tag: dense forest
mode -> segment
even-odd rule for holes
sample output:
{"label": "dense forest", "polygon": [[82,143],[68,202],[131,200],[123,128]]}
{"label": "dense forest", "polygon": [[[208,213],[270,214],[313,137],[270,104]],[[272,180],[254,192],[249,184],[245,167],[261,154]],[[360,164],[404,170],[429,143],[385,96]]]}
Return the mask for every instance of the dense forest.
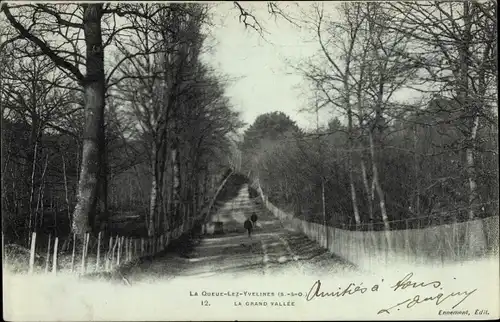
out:
{"label": "dense forest", "polygon": [[[271,202],[303,219],[349,229],[408,229],[498,215],[498,159],[497,48],[496,2],[485,2],[439,2],[339,3],[336,12],[327,11],[324,4],[313,4],[302,12],[301,26],[310,30],[319,48],[318,55],[294,67],[310,85],[313,101],[308,112],[318,115],[325,111],[336,115],[324,126],[318,125],[315,130],[301,129],[285,114],[278,112],[263,114],[246,131],[242,145],[244,168],[261,186]],[[411,91],[416,99],[410,99],[404,94]]]}
{"label": "dense forest", "polygon": [[[272,202],[301,218],[348,229],[389,229],[412,228],[498,215],[497,6],[495,1],[483,2],[443,2],[337,3],[334,12],[317,3],[300,5],[300,18],[289,16],[278,3],[267,2],[270,13],[310,31],[319,50],[317,55],[293,67],[303,78],[314,101],[306,109],[318,118],[323,110],[335,115],[325,127],[318,122],[315,129],[302,129],[285,114],[272,107],[245,130],[242,142],[235,139],[244,125],[226,93],[230,79],[201,59],[207,49],[208,27],[213,25],[212,4],[172,3],[3,4],[0,15],[0,105],[2,112],[2,219],[6,241],[27,245],[34,230],[62,237],[100,231],[124,234],[112,223],[127,218],[135,220],[128,234],[155,236],[196,218],[233,168],[260,184]],[[239,2],[233,3],[243,25],[262,32],[258,19]]]}
{"label": "dense forest", "polygon": [[[88,4],[7,4],[2,7],[0,26],[2,40],[0,62],[2,125],[2,219],[6,242],[15,242],[26,246],[33,230],[65,238],[73,232],[77,238],[86,232],[106,231],[113,234],[155,236],[194,219],[206,205],[229,171],[230,165],[227,157],[235,146],[230,136],[243,126],[225,93],[229,78],[202,61],[207,35],[206,26],[211,23],[211,5],[184,3],[153,4],[143,3]],[[112,224],[125,218],[135,219],[130,231],[117,231],[119,225]]]}

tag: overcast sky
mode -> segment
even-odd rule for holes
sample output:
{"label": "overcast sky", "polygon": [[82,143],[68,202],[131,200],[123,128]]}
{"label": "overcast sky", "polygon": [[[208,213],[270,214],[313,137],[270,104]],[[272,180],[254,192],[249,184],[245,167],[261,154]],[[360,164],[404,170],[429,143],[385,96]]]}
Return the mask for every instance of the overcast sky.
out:
{"label": "overcast sky", "polygon": [[[259,114],[280,110],[290,116],[300,127],[312,129],[316,127],[316,117],[314,113],[301,112],[304,108],[315,109],[311,101],[313,93],[307,89],[309,85],[296,70],[291,67],[318,54],[320,49],[314,30],[302,29],[279,17],[277,19],[268,13],[267,2],[239,2],[252,12],[265,29],[265,41],[255,30],[245,29],[244,24],[239,21],[239,11],[232,2],[217,3],[214,12],[214,25],[211,29],[215,50],[206,57],[208,62],[230,77],[239,78],[227,91],[236,109],[241,112],[244,121],[251,124]],[[295,18],[304,19],[310,13],[311,3],[305,2],[296,3],[290,2],[280,2],[281,8]],[[407,102],[415,102],[422,94],[406,88],[394,92],[393,99]],[[332,22],[338,18],[337,7],[341,2],[323,2],[325,13]],[[320,125],[326,125],[331,118],[337,116],[343,120],[344,116],[327,107],[320,112]]]}
{"label": "overcast sky", "polygon": [[[244,6],[252,11],[266,30],[265,40],[255,31],[244,27],[243,23],[238,22],[239,10],[234,7],[233,2],[219,4],[214,11],[215,25],[212,29],[212,35],[217,43],[215,51],[208,56],[208,61],[220,70],[232,77],[238,78],[228,89],[227,93],[231,98],[236,109],[242,112],[242,119],[250,125],[258,115],[268,112],[277,111],[283,111],[302,127],[315,127],[316,116],[298,111],[308,106],[307,85],[301,76],[294,72],[290,66],[314,54],[317,50],[316,44],[311,42],[309,34],[283,19],[275,19],[267,11],[266,2],[261,2],[254,4],[243,2]],[[299,12],[290,7],[292,13]],[[325,121],[329,117],[321,117]]]}

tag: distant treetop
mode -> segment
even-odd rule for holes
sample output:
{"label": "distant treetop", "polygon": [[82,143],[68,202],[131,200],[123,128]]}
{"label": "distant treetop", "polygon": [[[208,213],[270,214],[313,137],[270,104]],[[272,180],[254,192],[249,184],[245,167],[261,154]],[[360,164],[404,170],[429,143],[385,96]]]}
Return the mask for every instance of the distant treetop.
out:
{"label": "distant treetop", "polygon": [[257,146],[261,140],[278,140],[291,135],[301,133],[301,129],[297,125],[289,116],[282,112],[276,111],[259,115],[251,126],[246,130],[244,134],[243,149],[249,149]]}

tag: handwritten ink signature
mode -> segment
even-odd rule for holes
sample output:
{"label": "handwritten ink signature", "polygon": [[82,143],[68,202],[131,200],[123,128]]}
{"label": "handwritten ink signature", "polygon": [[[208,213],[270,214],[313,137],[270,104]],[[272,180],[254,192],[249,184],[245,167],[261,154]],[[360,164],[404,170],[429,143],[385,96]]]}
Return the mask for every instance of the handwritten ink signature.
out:
{"label": "handwritten ink signature", "polygon": [[[454,297],[463,297],[451,308],[455,308],[466,300],[472,294],[478,290],[474,289],[472,290],[468,290],[453,292],[445,295],[445,294],[441,292],[435,295],[426,297],[421,295],[416,294],[413,298],[409,298],[395,305],[388,308],[379,310],[378,314],[386,313],[389,314],[392,309],[405,305],[407,308],[411,308],[416,305],[426,302],[434,302],[436,306],[440,305],[445,301]],[[413,288],[425,288],[430,286],[434,288],[440,288],[442,291],[441,285],[443,284],[439,281],[423,282],[418,283],[411,280],[413,273],[409,273],[402,279],[392,286],[393,291],[403,290],[410,287]]]}
{"label": "handwritten ink signature", "polygon": [[356,286],[356,283],[351,283],[343,289],[339,287],[339,290],[335,292],[325,292],[321,291],[321,281],[317,280],[306,295],[306,301],[310,301],[316,297],[342,297],[348,295],[353,295],[357,293],[364,293],[367,291],[367,287]]}
{"label": "handwritten ink signature", "polygon": [[403,289],[403,290],[409,287],[415,288],[422,287],[432,286],[435,288],[437,288],[441,286],[441,282],[439,281],[434,281],[425,283],[423,282],[418,283],[416,282],[411,281],[411,278],[414,274],[410,272],[402,279],[392,286],[390,287],[393,288],[395,292],[399,289]]}
{"label": "handwritten ink signature", "polygon": [[[392,309],[400,310],[401,306],[409,309],[419,304],[426,302],[433,303],[437,306],[441,305],[445,301],[451,302],[450,300],[455,299],[456,301],[452,308],[455,309],[468,298],[477,291],[477,289],[448,292],[443,292],[442,282],[437,280],[418,282],[412,280],[414,273],[409,273],[390,287],[395,292],[401,292],[408,289],[439,289],[440,292],[431,296],[418,294],[408,298],[390,307],[379,310],[377,314],[390,314]],[[321,288],[322,285],[320,280],[317,280],[306,294],[306,300],[310,301],[316,298],[332,297],[337,298],[365,293],[369,289],[361,284],[357,285],[351,282],[347,287],[340,287],[335,291],[323,291]],[[370,290],[373,292],[379,291],[379,285],[375,284]]]}

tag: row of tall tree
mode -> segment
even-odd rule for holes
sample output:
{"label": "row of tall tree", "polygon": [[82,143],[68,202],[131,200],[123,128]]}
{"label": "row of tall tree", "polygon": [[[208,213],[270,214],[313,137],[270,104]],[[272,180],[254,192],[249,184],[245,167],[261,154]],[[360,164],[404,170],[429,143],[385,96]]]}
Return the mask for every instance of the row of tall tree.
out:
{"label": "row of tall tree", "polygon": [[201,56],[206,47],[206,26],[211,22],[210,5],[185,3],[152,4],[148,3],[89,3],[85,4],[3,4],[0,22],[2,33],[1,55],[2,161],[2,206],[4,222],[13,229],[10,237],[18,240],[36,229],[48,229],[67,234],[70,230],[80,236],[85,232],[106,229],[110,215],[125,211],[144,214],[144,222],[148,235],[153,236],[192,219],[200,210],[227,171],[227,154],[231,146],[230,134],[242,126],[225,93],[226,78],[203,62]]}
{"label": "row of tall tree", "polygon": [[[316,113],[326,109],[340,117],[331,120],[328,128],[318,126],[315,130],[299,130],[288,117],[281,115],[278,128],[287,128],[279,136],[266,134],[264,123],[276,120],[277,113],[262,115],[247,132],[242,147],[249,161],[247,165],[272,200],[284,207],[292,205],[295,213],[310,217],[316,221],[337,225],[370,226],[374,223],[386,230],[408,225],[405,219],[427,217],[427,222],[449,220],[470,220],[482,215],[498,214],[498,186],[497,56],[496,1],[482,2],[398,2],[384,3],[366,2],[334,4],[336,10],[325,10],[326,3],[312,4],[304,9],[300,23],[311,31],[319,47],[318,55],[296,67],[310,85],[314,102],[311,112]],[[452,214],[444,218],[435,219],[438,214]]]}

